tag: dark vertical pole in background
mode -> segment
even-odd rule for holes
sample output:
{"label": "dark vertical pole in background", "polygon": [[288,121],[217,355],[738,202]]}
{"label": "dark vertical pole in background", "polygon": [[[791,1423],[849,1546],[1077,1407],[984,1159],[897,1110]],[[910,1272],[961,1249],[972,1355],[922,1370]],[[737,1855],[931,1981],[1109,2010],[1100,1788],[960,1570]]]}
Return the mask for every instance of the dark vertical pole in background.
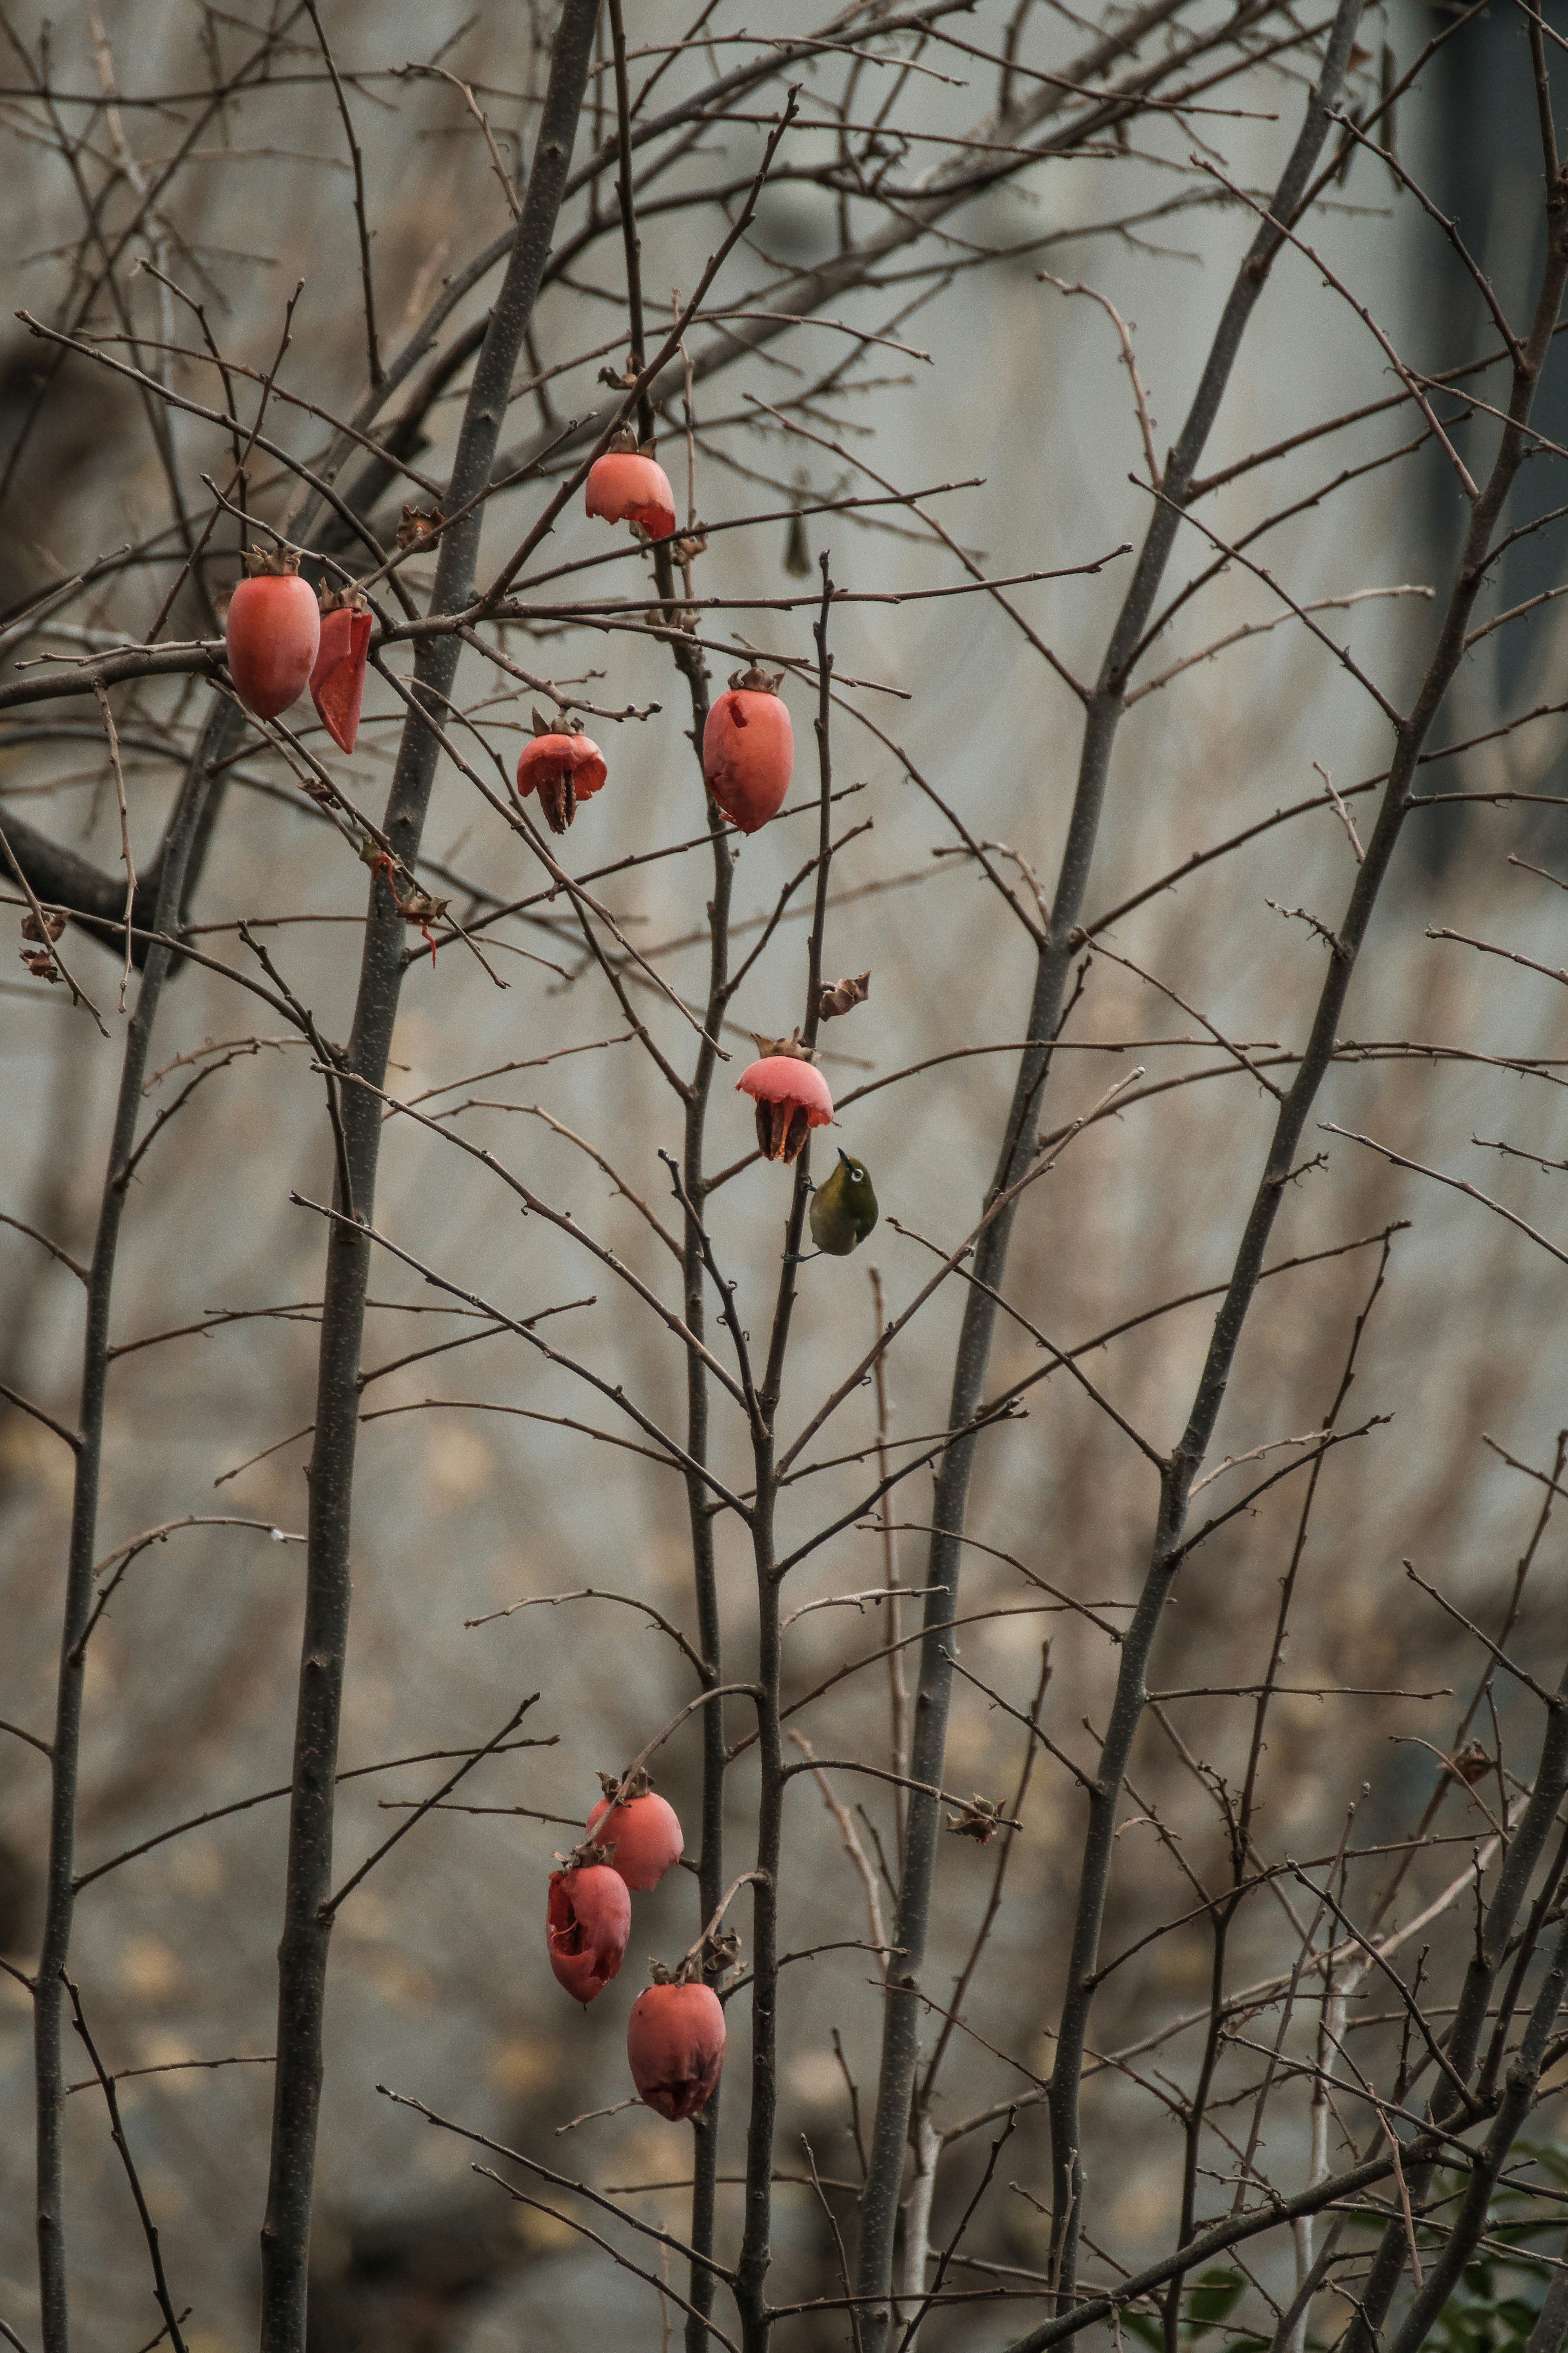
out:
{"label": "dark vertical pole in background", "polygon": [[[1405,153],[1396,115],[1394,136],[1399,158],[1458,228],[1470,254],[1488,276],[1516,332],[1524,327],[1542,265],[1544,228],[1540,196],[1540,157],[1530,108],[1531,66],[1524,14],[1511,0],[1499,0],[1443,46],[1421,76],[1419,104],[1426,132],[1422,148]],[[1415,223],[1409,202],[1363,153],[1348,193],[1369,202],[1376,174],[1403,216],[1417,253],[1428,342],[1409,356],[1433,373],[1465,364],[1497,347],[1497,333],[1468,274],[1437,229]],[[1563,608],[1551,603],[1500,631],[1470,661],[1470,684],[1486,698],[1449,731],[1456,738],[1494,724],[1539,701],[1561,701],[1568,691],[1540,667]],[[1478,617],[1485,619],[1568,582],[1567,518],[1516,541],[1499,562]],[[1415,522],[1411,578],[1436,576],[1454,557],[1468,521],[1450,465],[1436,448],[1426,453],[1423,509]],[[1525,459],[1510,494],[1504,525],[1515,531],[1568,502],[1568,465],[1546,452]],[[1412,833],[1412,848],[1431,874],[1439,874],[1469,849],[1483,817],[1463,807],[1428,815]],[[1547,364],[1531,414],[1532,426],[1548,440],[1568,447],[1568,335],[1560,337]],[[1425,0],[1408,15],[1393,14],[1388,24],[1399,69],[1460,10],[1448,0]],[[1521,840],[1568,856],[1568,814],[1521,811]],[[1500,430],[1496,418],[1479,414],[1460,429],[1458,445],[1473,475],[1488,464]],[[1532,785],[1568,801],[1567,750]],[[1429,788],[1440,792],[1476,786],[1457,763],[1433,771]],[[1541,12],[1552,30],[1568,36],[1568,0],[1541,0]],[[1483,397],[1500,406],[1504,369],[1471,380]],[[1438,406],[1445,421],[1460,408],[1452,396]]]}

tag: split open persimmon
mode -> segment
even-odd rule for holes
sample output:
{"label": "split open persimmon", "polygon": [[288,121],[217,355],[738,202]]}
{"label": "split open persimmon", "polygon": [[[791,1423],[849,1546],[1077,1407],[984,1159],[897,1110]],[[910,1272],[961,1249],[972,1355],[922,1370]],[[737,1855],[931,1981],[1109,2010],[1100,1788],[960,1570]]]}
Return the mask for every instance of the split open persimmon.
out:
{"label": "split open persimmon", "polygon": [[826,1081],[809,1060],[794,1054],[774,1051],[748,1067],[737,1082],[737,1090],[753,1097],[758,1143],[765,1157],[791,1163],[797,1159],[811,1128],[830,1124],[835,1113]]}
{"label": "split open persimmon", "polygon": [[630,1897],[625,1880],[606,1864],[601,1849],[590,1844],[577,1850],[565,1869],[551,1873],[547,1901],[547,1943],[551,1966],[556,1979],[585,2007],[618,1972],[630,1928]]}
{"label": "split open persimmon", "polygon": [[295,701],[310,681],[317,659],[321,634],[321,615],[315,592],[298,575],[299,555],[282,548],[274,554],[255,547],[247,554],[251,575],[237,585],[231,598],[226,622],[226,641],[230,675],[240,700],[258,719],[274,719]]}
{"label": "split open persimmon", "polygon": [[628,522],[640,528],[652,539],[665,538],[675,533],[677,522],[672,487],[664,470],[647,450],[639,450],[633,436],[626,432],[592,465],[585,484],[586,513],[613,522]]}
{"label": "split open persimmon", "polygon": [[519,756],[515,786],[521,799],[536,792],[551,831],[561,834],[572,824],[579,804],[598,791],[607,779],[606,763],[598,746],[584,734],[580,720],[553,729],[536,712],[532,714],[536,733]]}

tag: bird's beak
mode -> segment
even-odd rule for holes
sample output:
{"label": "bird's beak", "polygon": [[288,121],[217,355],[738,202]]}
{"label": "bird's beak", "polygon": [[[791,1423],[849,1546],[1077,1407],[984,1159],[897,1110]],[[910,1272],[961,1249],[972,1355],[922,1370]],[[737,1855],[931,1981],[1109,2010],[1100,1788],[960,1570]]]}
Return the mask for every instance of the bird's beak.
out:
{"label": "bird's beak", "polygon": [[848,1155],[847,1155],[840,1146],[837,1150],[837,1155],[840,1161],[847,1169],[851,1165]]}

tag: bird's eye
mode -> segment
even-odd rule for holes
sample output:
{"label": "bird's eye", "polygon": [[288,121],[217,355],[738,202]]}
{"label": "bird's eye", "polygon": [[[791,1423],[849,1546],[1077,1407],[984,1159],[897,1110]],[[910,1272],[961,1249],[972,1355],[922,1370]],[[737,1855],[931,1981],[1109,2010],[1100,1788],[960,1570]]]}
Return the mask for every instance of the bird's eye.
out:
{"label": "bird's eye", "polygon": [[858,1183],[865,1181],[865,1171],[859,1167],[852,1167],[851,1172],[852,1180]]}

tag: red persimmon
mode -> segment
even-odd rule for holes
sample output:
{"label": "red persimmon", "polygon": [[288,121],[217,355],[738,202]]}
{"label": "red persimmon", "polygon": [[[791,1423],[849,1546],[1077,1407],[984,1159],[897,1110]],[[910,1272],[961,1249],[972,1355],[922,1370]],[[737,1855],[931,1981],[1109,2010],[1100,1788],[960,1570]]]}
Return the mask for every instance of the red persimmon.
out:
{"label": "red persimmon", "polygon": [[252,548],[247,556],[253,574],[235,587],[225,625],[229,671],[239,699],[258,718],[271,719],[291,705],[310,680],[319,649],[321,617],[316,595],[298,575],[298,556],[284,549],[273,554]]}
{"label": "red persimmon", "polygon": [[594,462],[585,483],[586,513],[614,522],[626,521],[639,527],[652,539],[667,538],[676,531],[676,516],[673,492],[667,473],[651,455],[637,450],[635,441],[627,435],[623,445],[613,448]]}
{"label": "red persimmon", "polygon": [[567,727],[552,731],[536,712],[533,715],[536,733],[519,757],[515,783],[520,798],[524,799],[536,791],[550,829],[560,835],[573,823],[578,804],[598,791],[606,781],[607,766],[599,747],[583,733],[580,721],[572,721]]}
{"label": "red persimmon", "polygon": [[611,1800],[619,1784],[613,1776],[600,1775],[605,1794],[591,1810],[586,1824],[587,1835],[611,1850],[611,1866],[633,1890],[652,1890],[669,1868],[680,1860],[684,1842],[681,1826],[672,1807],[652,1789],[647,1774],[637,1774],[625,1800],[612,1807]]}
{"label": "red persimmon", "polygon": [[557,1980],[584,2006],[618,1973],[630,1928],[630,1896],[624,1880],[602,1861],[579,1862],[574,1860],[565,1870],[551,1873],[547,1903],[547,1942],[551,1967]]}
{"label": "red persimmon", "polygon": [[670,2120],[691,2118],[707,2105],[719,2081],[725,2045],[724,2010],[711,1988],[700,1982],[652,1984],[637,2000],[627,2025],[627,2055],[634,2084],[642,2101]]}
{"label": "red persimmon", "polygon": [[759,1145],[765,1157],[793,1163],[799,1155],[811,1128],[831,1123],[835,1112],[826,1081],[810,1062],[795,1055],[774,1052],[750,1065],[737,1082],[737,1089],[753,1097]]}
{"label": "red persimmon", "polygon": [[707,787],[721,810],[744,833],[755,833],[776,814],[787,792],[793,768],[794,743],[790,715],[777,691],[779,679],[755,668],[733,675],[730,688],[712,705],[704,727],[702,763]]}

